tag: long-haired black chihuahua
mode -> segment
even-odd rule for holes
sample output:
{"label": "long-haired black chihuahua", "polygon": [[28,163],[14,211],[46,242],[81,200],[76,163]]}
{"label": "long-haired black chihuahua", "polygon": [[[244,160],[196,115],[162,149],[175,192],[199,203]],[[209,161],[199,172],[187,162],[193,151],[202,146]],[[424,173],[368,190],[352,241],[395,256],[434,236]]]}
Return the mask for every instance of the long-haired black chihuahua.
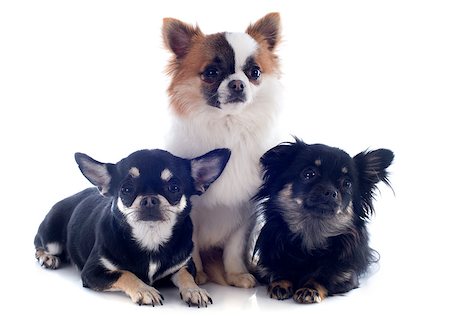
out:
{"label": "long-haired black chihuahua", "polygon": [[256,266],[256,272],[262,282],[269,284],[268,291],[270,297],[281,300],[292,297],[298,303],[316,303],[331,295],[347,292],[359,286],[359,278],[375,260],[374,251],[370,248],[366,222],[374,211],[373,200],[377,183],[381,181],[389,185],[387,169],[394,159],[393,151],[382,149],[361,152],[352,158],[345,151],[321,144],[308,145],[296,138],[294,142],[283,143],[271,149],[260,159],[265,171],[263,184],[256,198],[260,205],[261,216],[263,223],[253,251],[253,262]]}
{"label": "long-haired black chihuahua", "polygon": [[36,258],[43,267],[53,269],[58,268],[62,260],[69,259],[81,272],[83,286],[100,291],[123,291],[137,304],[162,304],[163,297],[151,284],[168,276],[179,289],[181,298],[190,305],[205,306],[212,301],[207,292],[194,283],[195,269],[191,256],[193,249],[192,235],[193,227],[189,214],[191,209],[190,196],[201,194],[220,176],[230,157],[230,151],[226,149],[216,149],[202,156],[190,160],[180,158],[161,150],[143,150],[133,153],[116,164],[98,162],[86,155],[78,153],[75,157],[81,171],[86,178],[97,187],[84,190],[55,204],[42,223],[35,238]]}

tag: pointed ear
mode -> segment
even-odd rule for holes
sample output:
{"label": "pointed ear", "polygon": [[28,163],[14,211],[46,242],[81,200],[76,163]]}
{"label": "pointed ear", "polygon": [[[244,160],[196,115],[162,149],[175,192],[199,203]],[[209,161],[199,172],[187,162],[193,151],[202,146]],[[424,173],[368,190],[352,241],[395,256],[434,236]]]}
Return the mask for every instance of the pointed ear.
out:
{"label": "pointed ear", "polygon": [[374,210],[372,201],[374,196],[374,191],[377,187],[377,183],[381,181],[390,186],[387,169],[391,164],[394,158],[394,154],[391,150],[385,149],[379,149],[372,151],[365,151],[358,154],[353,158],[358,170],[358,175],[359,187],[365,215],[368,216],[372,214]]}
{"label": "pointed ear", "polygon": [[196,188],[196,194],[200,195],[204,193],[213,182],[220,176],[226,165],[230,157],[231,153],[230,149],[216,149],[202,156],[195,158],[191,160],[191,173],[194,180],[195,190]]}
{"label": "pointed ear", "polygon": [[181,59],[186,55],[191,45],[191,42],[194,36],[204,36],[198,26],[194,28],[193,26],[176,19],[170,18],[163,18],[162,34],[164,43],[167,49],[173,52],[177,58]]}
{"label": "pointed ear", "polygon": [[82,153],[75,153],[75,159],[82,173],[91,183],[97,187],[102,195],[107,196],[111,195],[110,188],[111,186],[112,176],[110,172],[114,165],[99,162],[93,159],[87,155]]}
{"label": "pointed ear", "polygon": [[269,150],[261,157],[260,161],[265,171],[264,176],[264,181],[269,181],[279,175],[281,171],[285,169],[291,164],[298,152],[307,146],[304,142],[295,137],[294,136],[295,142],[285,142],[278,145]]}
{"label": "pointed ear", "polygon": [[280,33],[281,29],[280,22],[280,14],[276,12],[268,14],[253,24],[249,25],[246,31],[249,35],[253,37],[256,41],[261,42],[266,42],[269,50],[274,50],[280,40]]}

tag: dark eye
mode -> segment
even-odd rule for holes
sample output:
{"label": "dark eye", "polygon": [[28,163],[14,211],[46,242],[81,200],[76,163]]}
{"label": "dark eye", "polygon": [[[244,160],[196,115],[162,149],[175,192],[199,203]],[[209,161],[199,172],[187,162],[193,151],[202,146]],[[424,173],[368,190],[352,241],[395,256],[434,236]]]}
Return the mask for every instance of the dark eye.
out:
{"label": "dark eye", "polygon": [[131,183],[127,183],[123,185],[121,189],[122,194],[126,195],[130,195],[134,192],[134,188]]}
{"label": "dark eye", "polygon": [[168,189],[168,191],[172,193],[176,193],[180,192],[180,187],[176,184],[169,184]]}
{"label": "dark eye", "polygon": [[351,181],[348,179],[344,179],[342,183],[343,188],[348,189],[350,189],[352,185]]}
{"label": "dark eye", "polygon": [[317,175],[317,171],[315,169],[311,168],[306,168],[302,173],[301,175],[303,180],[306,181],[310,181],[316,177]]}
{"label": "dark eye", "polygon": [[217,67],[213,66],[208,66],[202,73],[202,79],[207,82],[213,82],[218,78],[220,74],[220,71]]}
{"label": "dark eye", "polygon": [[261,71],[259,67],[257,66],[253,66],[248,70],[247,75],[248,77],[253,80],[257,80],[261,75]]}

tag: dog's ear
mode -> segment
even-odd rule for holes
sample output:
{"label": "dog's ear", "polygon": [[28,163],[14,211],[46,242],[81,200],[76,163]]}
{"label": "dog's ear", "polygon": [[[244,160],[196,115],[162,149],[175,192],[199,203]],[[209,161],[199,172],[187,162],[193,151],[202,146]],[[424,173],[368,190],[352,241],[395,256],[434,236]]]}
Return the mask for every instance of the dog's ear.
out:
{"label": "dog's ear", "polygon": [[115,165],[107,163],[102,163],[97,161],[85,154],[81,153],[75,153],[75,159],[82,173],[91,183],[97,187],[102,195],[106,196],[110,196],[111,194],[110,190],[111,186],[112,178],[111,172]]}
{"label": "dog's ear", "polygon": [[302,141],[295,137],[295,142],[285,142],[278,145],[269,150],[261,157],[260,162],[264,170],[264,178],[265,182],[270,181],[278,175],[284,170],[288,168],[300,150],[304,149],[307,145]]}
{"label": "dog's ear", "polygon": [[367,217],[372,214],[374,210],[373,205],[374,191],[377,187],[377,183],[381,181],[388,185],[390,188],[390,183],[388,177],[388,173],[386,169],[390,166],[394,158],[394,154],[391,150],[385,149],[378,149],[371,151],[365,151],[358,154],[353,158],[358,171],[358,176],[359,188],[365,215]]}
{"label": "dog's ear", "polygon": [[167,48],[174,53],[177,59],[182,59],[187,53],[191,45],[191,42],[194,36],[203,36],[203,34],[197,25],[195,28],[193,26],[176,19],[172,18],[163,18],[162,34],[164,43]]}
{"label": "dog's ear", "polygon": [[194,181],[195,188],[196,194],[200,195],[204,193],[213,182],[219,177],[226,166],[230,157],[231,153],[230,149],[216,149],[202,156],[195,158],[191,160],[191,174]]}
{"label": "dog's ear", "polygon": [[280,13],[274,12],[266,15],[253,24],[250,24],[246,31],[249,35],[253,37],[257,42],[266,42],[268,50],[274,50],[277,45],[280,41],[280,33],[281,29],[280,22]]}

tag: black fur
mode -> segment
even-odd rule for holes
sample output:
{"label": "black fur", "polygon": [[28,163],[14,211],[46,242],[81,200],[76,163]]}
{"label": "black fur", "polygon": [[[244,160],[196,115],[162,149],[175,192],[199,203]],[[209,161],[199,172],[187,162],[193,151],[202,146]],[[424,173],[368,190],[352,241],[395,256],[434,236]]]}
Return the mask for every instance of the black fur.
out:
{"label": "black fur", "polygon": [[[67,259],[75,264],[81,272],[83,286],[101,291],[115,288],[116,283],[125,271],[131,272],[140,280],[150,285],[157,280],[177,272],[182,266],[195,276],[195,268],[191,260],[192,244],[192,223],[189,215],[191,208],[190,196],[203,193],[210,184],[217,179],[225,167],[230,156],[230,151],[226,149],[218,149],[200,157],[190,160],[178,158],[163,150],[144,150],[136,152],[115,164],[100,163],[86,155],[77,153],[75,157],[81,171],[97,188],[89,188],[57,203],[50,211],[41,224],[35,237],[36,257],[43,266],[49,268],[57,268],[62,260]],[[156,290],[150,290],[150,294],[137,292],[135,297],[125,289],[118,287],[139,304],[159,304],[162,298]],[[163,225],[167,226],[168,234],[160,238]],[[198,302],[186,301],[190,304],[206,305],[207,301]],[[151,263],[155,264],[151,274],[149,269]],[[139,233],[139,229],[148,233],[143,235]]]}
{"label": "black fur", "polygon": [[297,139],[293,142],[283,143],[268,151],[261,159],[264,170],[264,182],[256,198],[260,205],[260,214],[264,224],[257,239],[253,256],[257,274],[262,282],[269,283],[269,293],[272,298],[285,299],[293,295],[295,300],[301,303],[309,303],[318,302],[328,295],[348,292],[358,286],[358,279],[375,259],[374,252],[369,246],[369,237],[366,228],[367,220],[374,210],[372,202],[377,183],[381,181],[389,185],[387,168],[395,157],[390,150],[384,149],[363,152],[352,158],[345,152],[339,149],[320,144],[308,145]]}

